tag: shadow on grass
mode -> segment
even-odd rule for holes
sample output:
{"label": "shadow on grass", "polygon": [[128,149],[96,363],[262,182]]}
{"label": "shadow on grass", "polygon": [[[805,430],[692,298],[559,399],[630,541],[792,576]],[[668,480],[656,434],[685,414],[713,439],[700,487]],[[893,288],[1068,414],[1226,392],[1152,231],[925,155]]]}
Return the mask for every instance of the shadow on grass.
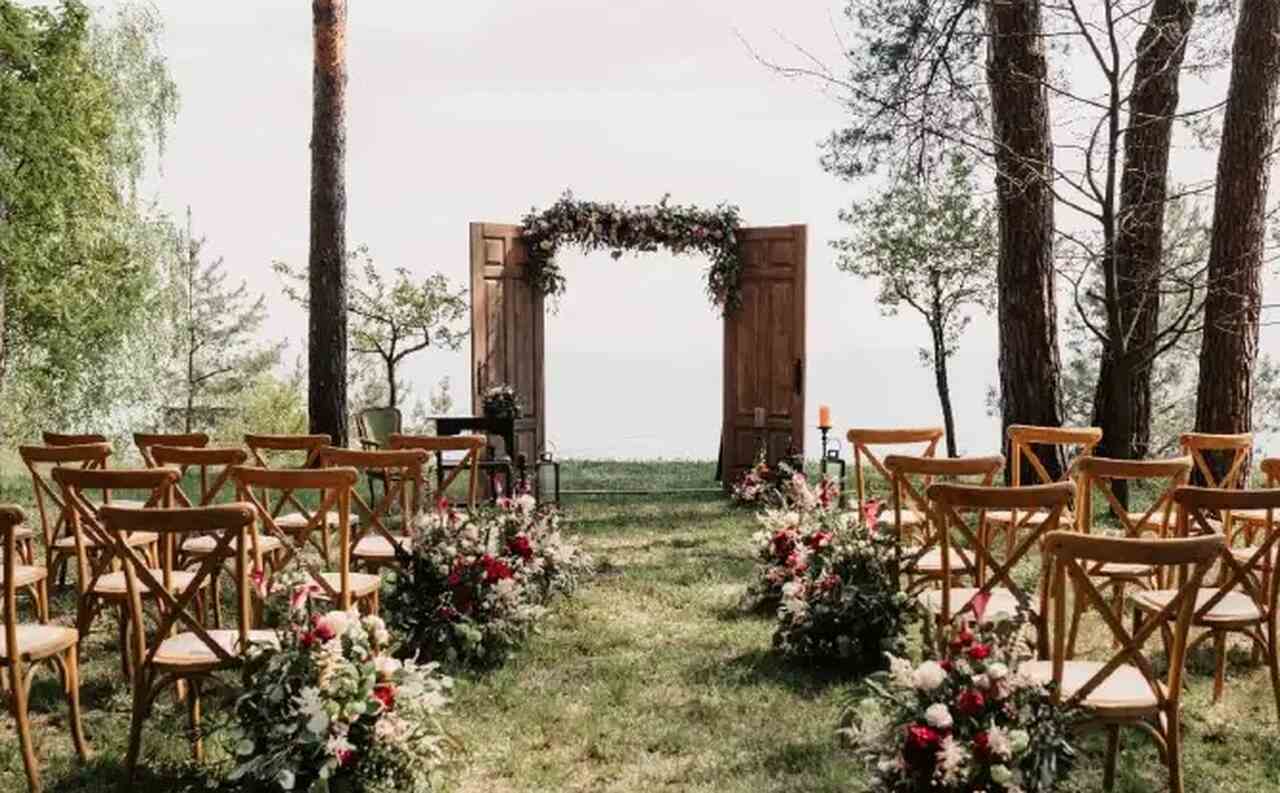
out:
{"label": "shadow on grass", "polygon": [[771,685],[783,687],[804,699],[817,699],[834,686],[842,686],[858,679],[845,663],[833,662],[817,662],[792,659],[770,649],[762,648],[743,653],[726,661],[693,667],[688,674],[692,681],[704,684],[717,684],[745,688]]}
{"label": "shadow on grass", "polygon": [[[46,674],[40,674],[32,681],[29,700],[29,710],[33,713],[42,713],[65,714],[67,707],[67,701],[61,680],[57,674],[51,670]],[[113,697],[117,686],[111,681],[99,678],[82,679],[80,687],[80,700],[82,709],[86,712],[100,709]],[[117,678],[121,685],[125,684],[124,678]]]}

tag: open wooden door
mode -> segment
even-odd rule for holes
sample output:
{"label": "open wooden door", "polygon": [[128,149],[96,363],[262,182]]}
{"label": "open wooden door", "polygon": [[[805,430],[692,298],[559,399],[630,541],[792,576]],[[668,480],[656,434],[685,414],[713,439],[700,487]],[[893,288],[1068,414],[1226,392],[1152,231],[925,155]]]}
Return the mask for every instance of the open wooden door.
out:
{"label": "open wooden door", "polygon": [[481,395],[489,385],[508,384],[515,387],[523,400],[524,414],[516,423],[516,449],[508,450],[513,459],[522,453],[531,464],[545,446],[544,319],[543,296],[534,289],[527,278],[525,249],[516,224],[470,223],[470,238],[472,321],[471,333],[473,373],[473,413],[481,414]]}
{"label": "open wooden door", "polygon": [[[805,225],[741,229],[739,233],[743,255],[742,306],[724,321],[724,414],[722,434],[722,478],[726,489],[753,463],[759,443],[764,442],[771,464],[785,455],[789,447],[803,455],[805,435],[804,416],[806,294],[805,289],[806,231]],[[755,408],[765,409],[765,430],[755,428]]]}

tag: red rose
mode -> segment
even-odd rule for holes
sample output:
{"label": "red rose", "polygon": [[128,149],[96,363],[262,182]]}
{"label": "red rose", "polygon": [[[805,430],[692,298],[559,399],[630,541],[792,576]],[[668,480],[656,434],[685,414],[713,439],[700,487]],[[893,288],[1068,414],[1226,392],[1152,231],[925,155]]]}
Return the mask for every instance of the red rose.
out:
{"label": "red rose", "polygon": [[532,559],[534,554],[530,540],[525,534],[519,534],[509,539],[508,546],[512,553],[518,556],[526,562]]}
{"label": "red rose", "polygon": [[962,628],[961,631],[954,636],[950,643],[951,649],[957,651],[970,644],[974,641],[974,634],[966,628]]}
{"label": "red rose", "polygon": [[985,709],[986,703],[984,695],[980,691],[973,689],[966,689],[959,694],[956,700],[956,709],[965,716],[974,716],[979,714]]}
{"label": "red rose", "polygon": [[338,761],[339,767],[345,767],[354,761],[355,755],[354,751],[348,750],[339,750],[336,755]]}
{"label": "red rose", "polygon": [[973,661],[980,661],[985,659],[990,656],[991,650],[990,645],[978,643],[970,646],[967,650],[967,654]]}
{"label": "red rose", "polygon": [[314,631],[303,632],[300,638],[300,642],[304,648],[310,648],[316,644],[317,638]]}
{"label": "red rose", "polygon": [[437,618],[445,621],[452,622],[458,618],[458,612],[450,606],[441,606],[436,613]]}
{"label": "red rose", "polygon": [[313,628],[312,633],[315,638],[322,642],[326,642],[334,638],[335,635],[331,627],[326,624],[321,622],[318,616],[313,619]]}
{"label": "red rose", "polygon": [[938,662],[938,664],[943,670],[949,674],[953,671],[954,667],[953,662],[949,659],[944,659]]}
{"label": "red rose", "polygon": [[983,760],[989,759],[990,755],[989,740],[989,735],[987,731],[982,731],[974,736],[973,741],[975,756]]}
{"label": "red rose", "polygon": [[805,540],[806,545],[815,550],[830,542],[831,534],[827,532],[819,531],[808,536]]}
{"label": "red rose", "polygon": [[794,540],[789,534],[783,531],[777,531],[771,541],[774,557],[780,560],[786,560],[790,555],[794,549]]}
{"label": "red rose", "polygon": [[383,710],[389,711],[393,709],[396,701],[396,691],[394,686],[390,684],[379,684],[374,687],[373,692],[373,696],[382,706]]}
{"label": "red rose", "polygon": [[941,740],[941,734],[931,727],[924,725],[909,725],[907,729],[906,739],[903,754],[904,758],[910,766],[926,766],[931,765]]}
{"label": "red rose", "polygon": [[513,574],[510,567],[503,561],[487,554],[481,559],[481,563],[484,569],[484,582],[487,584],[492,584],[505,579],[511,578]]}

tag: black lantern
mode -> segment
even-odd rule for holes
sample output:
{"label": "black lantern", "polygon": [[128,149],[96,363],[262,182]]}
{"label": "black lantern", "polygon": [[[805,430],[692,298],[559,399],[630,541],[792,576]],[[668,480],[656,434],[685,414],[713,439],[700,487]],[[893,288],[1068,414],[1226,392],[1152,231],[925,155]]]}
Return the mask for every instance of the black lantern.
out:
{"label": "black lantern", "polygon": [[539,502],[544,503],[550,501],[558,507],[560,503],[561,492],[560,479],[560,463],[550,451],[543,451],[539,456],[535,466],[536,496]]}
{"label": "black lantern", "polygon": [[824,477],[834,468],[839,470],[836,481],[840,489],[840,505],[845,507],[846,501],[844,493],[846,470],[846,462],[840,457],[840,449],[838,440],[830,439],[829,434],[831,428],[827,426],[820,426],[822,441],[822,453],[820,461],[820,476]]}

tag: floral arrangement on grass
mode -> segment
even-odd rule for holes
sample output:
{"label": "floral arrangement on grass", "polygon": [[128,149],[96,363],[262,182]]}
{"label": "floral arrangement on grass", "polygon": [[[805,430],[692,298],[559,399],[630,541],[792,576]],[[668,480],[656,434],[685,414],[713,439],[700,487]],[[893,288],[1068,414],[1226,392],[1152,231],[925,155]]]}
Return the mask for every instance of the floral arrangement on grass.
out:
{"label": "floral arrangement on grass", "polygon": [[808,563],[818,536],[830,532],[831,514],[838,506],[838,488],[832,478],[826,477],[813,488],[802,474],[792,474],[776,492],[774,506],[761,511],[755,516],[760,528],[751,538],[757,565],[755,580],[748,588],[746,602],[748,607],[776,606],[781,597],[783,585],[799,574]]}
{"label": "floral arrangement on grass", "polygon": [[656,204],[630,207],[623,204],[579,201],[568,190],[553,205],[542,211],[533,208],[522,220],[522,235],[527,247],[532,280],[537,290],[547,295],[562,295],[567,281],[554,259],[557,249],[564,244],[574,244],[585,251],[608,250],[616,260],[625,251],[650,252],[662,247],[675,254],[696,253],[707,255],[712,260],[707,276],[707,290],[714,304],[728,315],[741,303],[741,277],[742,269],[737,232],[741,226],[737,206],[722,204],[713,209],[670,204],[666,195]]}
{"label": "floral arrangement on grass", "polygon": [[494,418],[520,418],[523,409],[520,397],[517,391],[513,386],[502,384],[496,384],[485,389],[481,399],[483,416]]}
{"label": "floral arrangement on grass", "polygon": [[550,505],[539,506],[529,494],[500,499],[496,507],[459,511],[443,501],[417,518],[411,529],[410,551],[385,601],[391,625],[405,635],[404,652],[453,666],[485,668],[499,665],[525,640],[545,611],[545,604],[556,595],[571,593],[591,568],[590,558],[561,533],[559,512]]}
{"label": "floral arrangement on grass", "polygon": [[311,597],[316,591],[315,585],[298,586],[291,597],[290,625],[280,631],[280,646],[257,645],[245,667],[245,690],[235,705],[235,763],[229,781],[238,789],[285,791],[349,791],[355,793],[425,792],[432,789],[433,776],[445,757],[446,740],[441,718],[445,713],[452,681],[431,665],[398,660],[391,655],[391,636],[381,618],[343,611],[313,612]]}
{"label": "floral arrangement on grass", "polygon": [[870,790],[876,793],[1052,793],[1065,780],[1075,760],[1068,733],[1079,712],[1053,701],[1049,688],[1020,673],[1019,665],[1033,655],[1024,637],[1025,616],[998,615],[994,621],[982,624],[980,608],[977,624],[964,624],[946,633],[946,657],[914,665],[906,659],[890,656],[888,672],[868,680],[866,687],[872,696],[852,704],[846,712],[841,732],[870,764],[873,775]]}
{"label": "floral arrangement on grass", "polygon": [[752,467],[746,470],[730,488],[730,499],[735,505],[755,508],[780,507],[785,503],[787,496],[786,490],[795,476],[803,476],[803,461],[789,457],[778,462],[776,466],[770,466],[767,460],[765,449],[760,449]]}

